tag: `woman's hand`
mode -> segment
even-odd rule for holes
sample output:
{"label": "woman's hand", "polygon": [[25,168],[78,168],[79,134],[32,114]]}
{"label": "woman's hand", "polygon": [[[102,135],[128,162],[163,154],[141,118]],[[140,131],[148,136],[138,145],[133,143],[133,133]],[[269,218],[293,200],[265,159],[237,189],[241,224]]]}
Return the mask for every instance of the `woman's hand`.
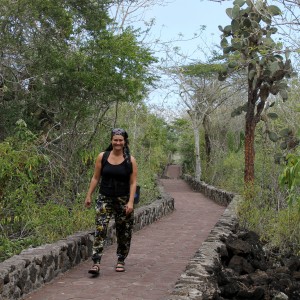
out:
{"label": "woman's hand", "polygon": [[133,203],[129,202],[125,205],[126,215],[128,215],[132,213],[134,209],[133,208]]}
{"label": "woman's hand", "polygon": [[92,199],[92,195],[99,182],[100,178],[101,168],[101,163],[104,152],[101,152],[98,156],[96,160],[94,171],[94,174],[91,180],[89,188],[85,201],[85,207],[89,208],[91,207]]}
{"label": "woman's hand", "polygon": [[91,201],[92,203],[91,198],[91,196],[87,196],[85,200],[85,206],[86,208],[90,208],[91,206]]}

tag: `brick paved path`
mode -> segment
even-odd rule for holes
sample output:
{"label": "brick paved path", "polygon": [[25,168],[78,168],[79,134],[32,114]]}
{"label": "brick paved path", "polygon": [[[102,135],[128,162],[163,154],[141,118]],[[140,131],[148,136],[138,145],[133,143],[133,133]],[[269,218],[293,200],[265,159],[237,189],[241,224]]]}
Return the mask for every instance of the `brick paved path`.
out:
{"label": "brick paved path", "polygon": [[166,179],[160,180],[166,190],[175,200],[175,211],[171,214],[133,234],[131,251],[126,261],[126,272],[118,273],[114,271],[116,260],[115,252],[117,248],[114,244],[105,250],[102,260],[101,276],[93,277],[86,272],[91,265],[91,261],[84,262],[65,273],[37,291],[29,295],[25,300],[90,300],[94,299],[105,300],[161,300],[167,298],[172,290],[177,279],[184,270],[189,260],[200,247],[224,210],[225,209],[201,194],[193,192],[183,180],[177,179],[180,171],[178,166],[169,166],[166,175],[173,179]]}

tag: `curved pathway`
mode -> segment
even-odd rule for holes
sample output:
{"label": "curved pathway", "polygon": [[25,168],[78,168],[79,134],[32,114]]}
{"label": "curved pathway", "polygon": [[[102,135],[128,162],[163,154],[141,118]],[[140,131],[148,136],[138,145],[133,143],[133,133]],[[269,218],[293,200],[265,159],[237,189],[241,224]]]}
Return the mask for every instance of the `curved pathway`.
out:
{"label": "curved pathway", "polygon": [[206,239],[209,233],[223,212],[225,208],[221,206],[199,193],[193,192],[189,186],[182,180],[178,179],[181,169],[177,166],[171,164],[166,171],[166,176],[173,179],[162,179],[161,182],[165,189],[175,200],[175,211],[171,214],[133,234],[131,250],[126,262],[126,272],[118,273],[114,271],[116,260],[116,244],[106,248],[102,260],[101,276],[93,277],[86,272],[91,265],[91,261],[84,262],[58,277],[37,291],[27,296],[26,300],[90,300],[94,299],[105,300],[159,300],[166,299],[171,292],[177,280],[196,251],[201,247],[201,243]]}

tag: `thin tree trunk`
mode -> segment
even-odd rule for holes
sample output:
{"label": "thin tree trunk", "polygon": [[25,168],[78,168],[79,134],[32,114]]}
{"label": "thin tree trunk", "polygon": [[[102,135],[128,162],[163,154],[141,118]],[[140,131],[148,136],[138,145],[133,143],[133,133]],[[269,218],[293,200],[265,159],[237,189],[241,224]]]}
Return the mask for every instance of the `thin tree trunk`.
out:
{"label": "thin tree trunk", "polygon": [[[255,105],[251,98],[249,99],[248,100],[248,107],[246,115],[245,134],[245,159],[244,180],[245,186],[252,185],[254,182],[255,175],[254,174],[255,151],[254,143],[255,137],[255,130],[257,122],[256,122],[254,117]],[[250,96],[252,96],[251,94],[250,92]]]}
{"label": "thin tree trunk", "polygon": [[196,159],[195,161],[196,165],[195,176],[195,180],[200,181],[201,179],[201,165],[200,148],[200,141],[199,130],[197,126],[194,126],[193,130],[194,130],[195,149]]}
{"label": "thin tree trunk", "polygon": [[245,184],[252,183],[254,182],[254,166],[255,156],[254,141],[255,133],[254,135],[255,129],[255,123],[246,121],[245,143],[245,165],[244,178]]}
{"label": "thin tree trunk", "polygon": [[209,119],[207,115],[205,115],[203,120],[203,124],[205,135],[205,144],[206,158],[206,162],[208,166],[211,161],[211,143],[209,134],[210,130],[209,130],[210,128]]}

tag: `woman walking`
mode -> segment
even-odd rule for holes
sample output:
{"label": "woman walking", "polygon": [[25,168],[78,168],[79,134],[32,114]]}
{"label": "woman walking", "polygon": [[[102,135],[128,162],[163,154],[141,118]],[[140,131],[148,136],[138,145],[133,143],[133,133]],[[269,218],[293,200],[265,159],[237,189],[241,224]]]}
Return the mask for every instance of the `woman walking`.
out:
{"label": "woman walking", "polygon": [[111,135],[111,143],[105,152],[101,152],[98,156],[96,160],[94,172],[85,200],[85,206],[89,208],[92,202],[92,195],[96,188],[101,178],[100,189],[98,198],[96,202],[96,216],[95,220],[96,224],[95,235],[93,246],[93,253],[92,255],[93,265],[88,272],[95,275],[99,274],[101,260],[105,239],[107,235],[108,225],[113,214],[115,218],[117,241],[117,262],[115,270],[118,272],[125,272],[125,260],[129,252],[131,240],[134,217],[134,197],[136,189],[137,173],[137,166],[135,158],[130,155],[128,144],[128,133],[123,129],[117,128],[112,130]]}

